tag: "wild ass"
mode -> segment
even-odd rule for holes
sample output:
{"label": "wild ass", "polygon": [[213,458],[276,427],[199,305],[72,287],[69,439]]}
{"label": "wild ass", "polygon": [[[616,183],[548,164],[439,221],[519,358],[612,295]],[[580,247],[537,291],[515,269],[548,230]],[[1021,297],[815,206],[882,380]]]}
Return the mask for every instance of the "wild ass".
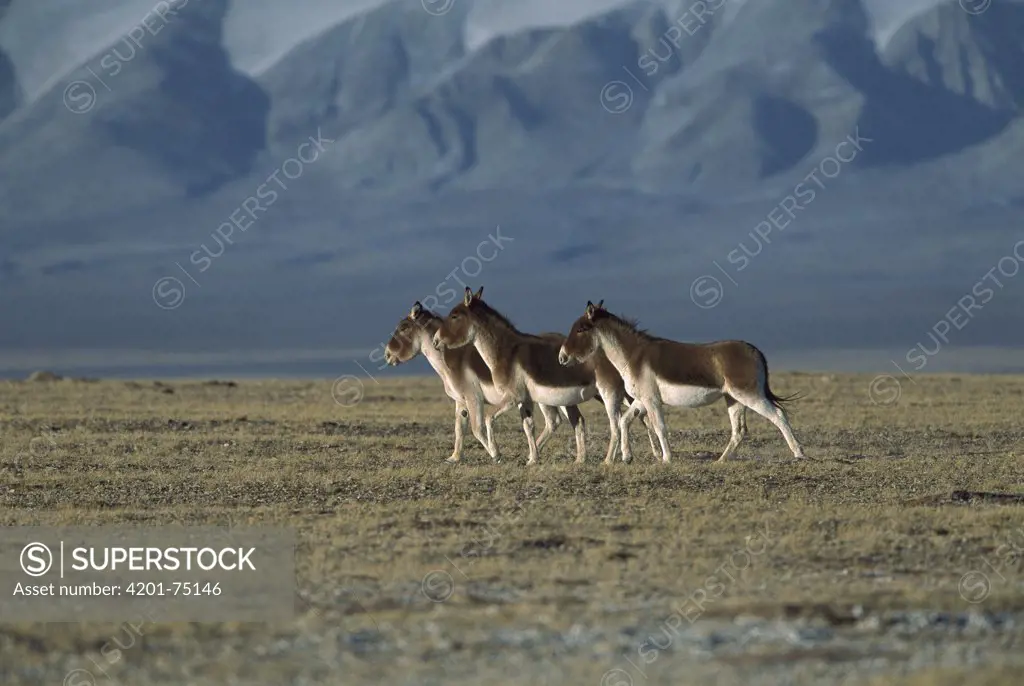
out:
{"label": "wild ass", "polygon": [[603,299],[597,306],[588,301],[585,314],[574,323],[559,353],[559,362],[571,368],[599,353],[605,354],[624,379],[626,390],[636,398],[620,421],[624,459],[628,459],[629,446],[626,440],[630,423],[634,417],[650,415],[662,449],[662,462],[670,462],[670,452],[662,409],[664,405],[690,407],[707,406],[724,396],[733,434],[718,462],[729,459],[746,434],[745,407],[749,408],[771,421],[782,433],[795,458],[805,458],[803,451],[793,434],[782,404],[794,399],[776,396],[769,387],[767,364],[763,352],[745,341],[730,340],[701,344],[691,344],[655,337],[637,327],[636,322],[623,319],[603,309]]}
{"label": "wild ass", "polygon": [[[485,414],[484,404],[498,405],[504,396],[493,385],[490,371],[474,347],[454,348],[441,352],[435,349],[430,341],[441,324],[442,318],[426,309],[417,300],[408,315],[399,322],[384,351],[385,362],[393,366],[407,362],[422,353],[442,380],[446,394],[456,402],[454,450],[447,462],[459,462],[461,458],[466,424],[470,423],[473,435],[495,461],[500,461],[500,453],[493,437],[493,424],[496,414]],[[546,423],[538,441],[539,446],[545,444],[559,424],[563,414],[574,427],[582,416],[575,406],[561,408],[539,404],[539,409]],[[548,334],[560,345],[564,337],[559,333]]]}
{"label": "wild ass", "polygon": [[[602,356],[570,369],[558,364],[558,353],[563,337],[537,336],[521,332],[505,317],[482,300],[483,286],[474,294],[467,286],[463,302],[453,308],[433,337],[433,345],[438,351],[474,347],[490,369],[494,385],[505,398],[496,413],[502,413],[515,405],[519,409],[528,445],[529,454],[527,464],[535,464],[539,456],[539,445],[534,439],[534,423],[532,413],[534,403],[561,406],[574,406],[593,398],[600,398],[609,420],[611,435],[605,462],[610,463],[618,452],[620,408],[627,397],[623,381],[609,361]],[[575,426],[577,447],[576,464],[585,461],[585,422],[582,418]],[[654,437],[650,435],[651,447],[655,450]]]}

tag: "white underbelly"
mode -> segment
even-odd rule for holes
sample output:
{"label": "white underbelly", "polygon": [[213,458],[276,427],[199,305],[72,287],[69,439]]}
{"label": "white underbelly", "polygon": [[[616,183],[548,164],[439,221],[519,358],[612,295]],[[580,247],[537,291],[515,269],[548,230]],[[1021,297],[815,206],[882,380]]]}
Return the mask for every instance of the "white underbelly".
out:
{"label": "white underbelly", "polygon": [[532,383],[528,383],[527,388],[531,399],[536,403],[553,406],[561,406],[576,405],[593,398],[597,393],[596,385],[586,386],[550,387]]}
{"label": "white underbelly", "polygon": [[723,393],[720,389],[686,385],[671,384],[660,380],[658,386],[663,403],[671,406],[690,407],[702,407],[713,403],[722,398]]}

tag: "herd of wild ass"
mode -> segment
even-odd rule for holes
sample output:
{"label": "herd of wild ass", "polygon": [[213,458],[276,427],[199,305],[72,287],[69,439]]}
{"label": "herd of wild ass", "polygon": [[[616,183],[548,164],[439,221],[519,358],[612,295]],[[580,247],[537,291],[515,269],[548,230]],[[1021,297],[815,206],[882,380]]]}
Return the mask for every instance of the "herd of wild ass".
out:
{"label": "herd of wild ass", "polygon": [[[767,362],[762,352],[750,343],[733,340],[694,345],[652,336],[632,322],[588,301],[584,315],[574,322],[567,337],[557,333],[533,335],[519,331],[509,320],[482,300],[483,288],[474,293],[467,286],[464,298],[444,319],[416,302],[408,315],[400,321],[385,350],[385,361],[396,366],[422,353],[441,378],[448,396],[456,402],[455,445],[449,462],[460,461],[467,420],[473,434],[495,461],[501,460],[493,434],[493,421],[513,407],[518,408],[528,447],[528,464],[533,464],[564,415],[575,431],[578,464],[585,460],[585,421],[577,406],[593,398],[605,405],[611,435],[604,463],[612,463],[621,446],[623,462],[632,461],[628,430],[632,420],[639,417],[645,424],[652,450],[665,464],[671,457],[663,411],[663,406],[702,407],[724,397],[733,433],[718,461],[728,460],[747,433],[746,407],[766,418],[780,430],[795,458],[805,458],[781,404],[792,399],[776,396],[769,387]],[[537,439],[534,434],[533,405],[537,405],[546,425]],[[496,407],[485,413],[485,404]]]}

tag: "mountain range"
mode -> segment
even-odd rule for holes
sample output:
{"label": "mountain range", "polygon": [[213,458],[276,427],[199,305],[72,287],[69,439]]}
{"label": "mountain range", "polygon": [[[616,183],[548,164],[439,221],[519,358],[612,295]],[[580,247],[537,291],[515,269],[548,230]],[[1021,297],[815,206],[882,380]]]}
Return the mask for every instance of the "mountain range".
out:
{"label": "mountain range", "polygon": [[[0,208],[0,355],[38,351],[127,350],[163,352],[356,349],[380,340],[415,299],[461,279],[481,281],[525,328],[563,328],[587,299],[605,297],[666,334],[687,338],[747,337],[779,350],[910,348],[1019,241],[1024,133],[1024,3],[1014,0],[913,0],[896,6],[876,0],[670,0],[635,2],[505,3],[463,0],[241,2],[102,0],[86,6],[64,0],[8,1],[0,4]],[[956,345],[1013,346],[1021,330],[1012,315],[1023,299],[1011,280],[957,335]],[[817,169],[815,196],[769,238],[756,228]],[[476,275],[464,262],[498,225],[515,239]],[[693,301],[691,286],[711,274],[726,293],[714,308]],[[156,280],[173,277],[186,298],[180,307],[162,308]],[[276,198],[257,215],[242,206],[262,189]],[[250,214],[252,229],[239,229],[238,215]]]}

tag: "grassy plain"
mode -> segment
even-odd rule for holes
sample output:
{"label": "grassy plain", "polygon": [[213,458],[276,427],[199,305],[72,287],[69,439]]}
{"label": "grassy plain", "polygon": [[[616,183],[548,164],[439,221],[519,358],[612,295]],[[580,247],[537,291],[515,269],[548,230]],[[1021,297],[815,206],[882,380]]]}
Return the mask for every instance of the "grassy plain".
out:
{"label": "grassy plain", "polygon": [[725,405],[667,413],[675,459],[670,466],[654,462],[640,424],[633,427],[634,463],[601,465],[608,434],[600,405],[588,402],[588,463],[572,465],[571,431],[563,424],[534,467],[526,467],[522,431],[510,413],[495,429],[505,460],[495,466],[470,436],[461,465],[443,463],[452,450],[453,408],[435,378],[364,380],[363,398],[349,407],[334,401],[331,381],[104,381],[0,382],[0,525],[196,524],[289,526],[298,530],[296,617],[266,624],[151,624],[112,665],[99,651],[122,627],[110,624],[39,624],[25,618],[0,618],[0,682],[7,684],[482,684],[899,684],[925,686],[965,683],[1017,685],[1024,666],[1024,454],[1024,378],[1003,376],[929,376],[872,383],[870,375],[772,374],[777,393],[803,392],[792,412],[793,427],[812,460],[794,462],[774,426],[750,413],[750,436],[729,464],[712,462],[729,438]]}

